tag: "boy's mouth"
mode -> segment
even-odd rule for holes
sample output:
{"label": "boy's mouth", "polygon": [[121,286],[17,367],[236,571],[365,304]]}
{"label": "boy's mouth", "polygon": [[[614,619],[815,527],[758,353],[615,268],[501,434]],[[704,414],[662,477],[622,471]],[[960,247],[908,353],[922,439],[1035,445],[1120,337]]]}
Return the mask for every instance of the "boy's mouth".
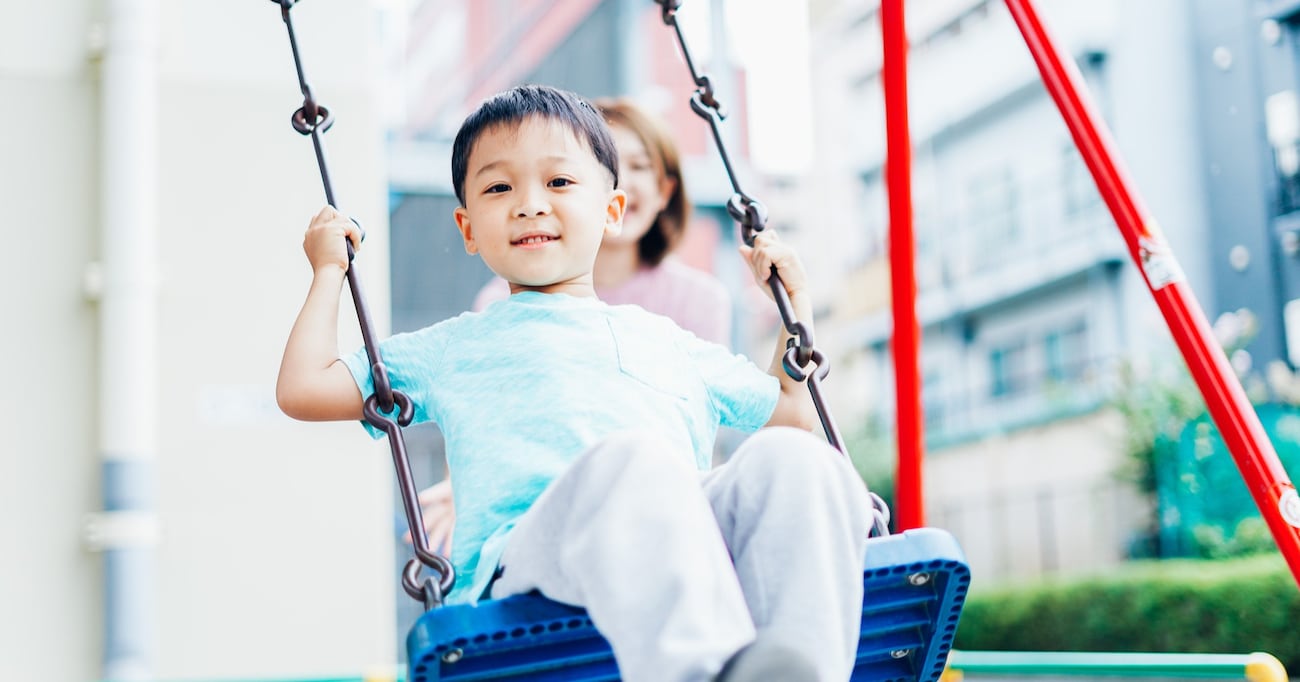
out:
{"label": "boy's mouth", "polygon": [[512,241],[511,244],[515,246],[539,246],[549,242],[559,240],[558,236],[543,234],[529,234]]}

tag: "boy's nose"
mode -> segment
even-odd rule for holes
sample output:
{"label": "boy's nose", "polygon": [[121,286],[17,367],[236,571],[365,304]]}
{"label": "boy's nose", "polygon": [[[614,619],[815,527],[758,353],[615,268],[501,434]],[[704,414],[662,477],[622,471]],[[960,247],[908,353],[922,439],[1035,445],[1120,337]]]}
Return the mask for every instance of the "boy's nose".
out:
{"label": "boy's nose", "polygon": [[534,217],[548,214],[550,211],[550,206],[543,193],[534,191],[532,192],[523,192],[520,196],[520,202],[516,209],[516,216],[520,218]]}

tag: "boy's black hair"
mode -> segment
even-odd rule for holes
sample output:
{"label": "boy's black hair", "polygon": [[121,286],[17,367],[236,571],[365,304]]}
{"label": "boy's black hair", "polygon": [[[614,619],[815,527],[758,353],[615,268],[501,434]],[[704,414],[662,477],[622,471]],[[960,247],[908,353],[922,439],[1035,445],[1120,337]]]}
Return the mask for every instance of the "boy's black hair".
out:
{"label": "boy's black hair", "polygon": [[610,172],[614,186],[618,186],[618,155],[608,126],[602,115],[586,100],[574,93],[542,85],[523,85],[509,89],[486,100],[466,118],[454,140],[452,155],[452,173],[454,189],[461,206],[465,206],[465,182],[469,157],[475,142],[484,131],[499,125],[516,124],[532,116],[541,116],[567,125],[579,140],[585,141],[596,159]]}

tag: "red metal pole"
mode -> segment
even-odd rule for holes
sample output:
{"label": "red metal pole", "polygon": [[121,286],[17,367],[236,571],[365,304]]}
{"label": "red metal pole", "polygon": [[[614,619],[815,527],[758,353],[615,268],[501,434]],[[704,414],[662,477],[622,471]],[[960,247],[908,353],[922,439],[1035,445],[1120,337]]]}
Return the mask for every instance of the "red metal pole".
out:
{"label": "red metal pole", "polygon": [[1105,125],[1089,98],[1075,62],[1061,50],[1041,22],[1031,0],[1005,0],[1041,72],[1042,79],[1061,112],[1077,146],[1088,167],[1185,360],[1215,422],[1271,532],[1298,583],[1300,579],[1300,500],[1228,361],[1212,335],[1210,327],[1163,236],[1137,194]]}
{"label": "red metal pole", "polygon": [[883,37],[882,79],[885,103],[887,151],[885,169],[889,214],[889,248],[893,326],[891,342],[895,376],[898,456],[895,509],[897,530],[924,526],[922,466],[923,448],[923,415],[920,392],[920,330],[916,310],[916,283],[914,267],[914,243],[911,195],[911,145],[908,121],[907,80],[907,41],[904,19],[904,0],[882,0],[880,13]]}

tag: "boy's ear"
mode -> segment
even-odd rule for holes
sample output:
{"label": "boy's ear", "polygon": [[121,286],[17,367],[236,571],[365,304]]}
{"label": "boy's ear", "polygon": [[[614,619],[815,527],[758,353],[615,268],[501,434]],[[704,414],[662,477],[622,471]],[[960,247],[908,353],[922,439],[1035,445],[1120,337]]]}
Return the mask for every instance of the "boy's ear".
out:
{"label": "boy's ear", "polygon": [[627,196],[625,191],[620,189],[615,189],[611,191],[607,208],[605,227],[605,235],[610,236],[616,236],[620,234],[622,230],[622,223],[624,214],[626,207]]}
{"label": "boy's ear", "polygon": [[454,211],[454,219],[458,229],[461,233],[464,241],[464,246],[467,254],[474,255],[478,253],[479,249],[473,238],[470,220],[467,212],[464,207],[457,207]]}

